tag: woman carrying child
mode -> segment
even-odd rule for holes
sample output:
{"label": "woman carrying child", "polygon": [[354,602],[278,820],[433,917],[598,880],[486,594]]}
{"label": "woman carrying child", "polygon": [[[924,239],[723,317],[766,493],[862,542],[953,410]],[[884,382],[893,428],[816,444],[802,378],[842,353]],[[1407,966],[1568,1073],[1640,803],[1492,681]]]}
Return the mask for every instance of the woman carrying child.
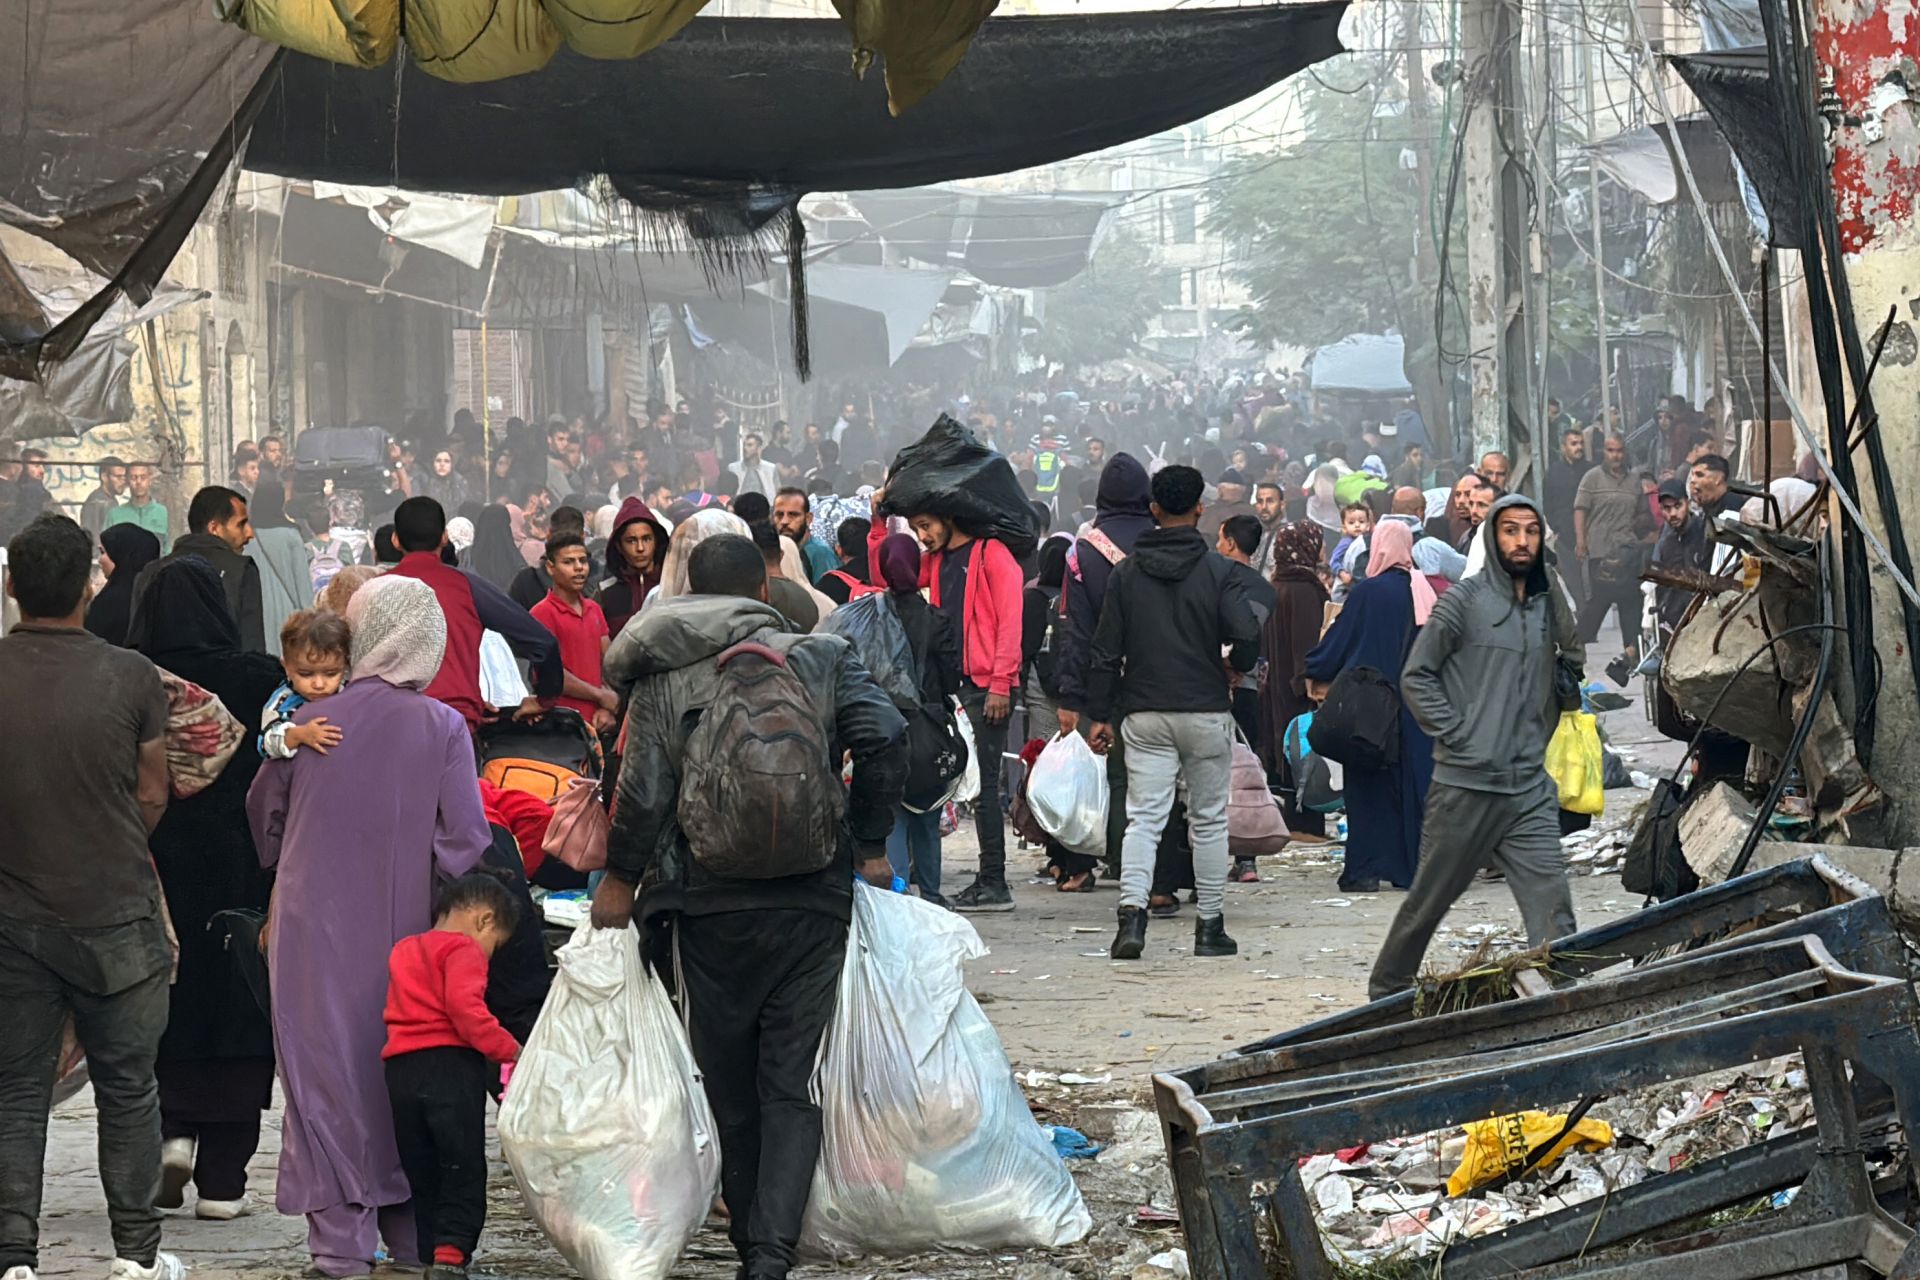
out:
{"label": "woman carrying child", "polygon": [[308,1217],[310,1253],[318,1270],[328,1276],[367,1275],[383,1236],[397,1262],[417,1263],[409,1187],[396,1145],[382,1059],[388,954],[399,940],[431,927],[434,875],[461,876],[477,865],[491,840],[475,777],[472,741],[460,714],[419,692],[439,669],[446,642],[446,621],[430,589],[412,579],[384,575],[357,589],[346,609],[352,634],[351,679],[340,693],[293,713],[296,726],[325,717],[344,737],[329,753],[303,749],[262,768],[247,802],[262,864],[279,868],[268,957],[285,1110],[278,1187],[279,1211]]}

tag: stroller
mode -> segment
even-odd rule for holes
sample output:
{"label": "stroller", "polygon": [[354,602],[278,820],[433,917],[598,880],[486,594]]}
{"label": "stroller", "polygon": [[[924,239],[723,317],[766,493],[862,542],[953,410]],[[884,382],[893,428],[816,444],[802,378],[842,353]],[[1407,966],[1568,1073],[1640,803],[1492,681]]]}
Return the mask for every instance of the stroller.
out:
{"label": "stroller", "polygon": [[[483,726],[479,737],[481,778],[497,788],[526,793],[550,806],[579,778],[601,781],[605,763],[598,735],[577,711],[556,706],[536,721],[521,723],[505,720]],[[586,888],[587,875],[550,858],[540,863],[531,877],[533,883],[554,891]]]}

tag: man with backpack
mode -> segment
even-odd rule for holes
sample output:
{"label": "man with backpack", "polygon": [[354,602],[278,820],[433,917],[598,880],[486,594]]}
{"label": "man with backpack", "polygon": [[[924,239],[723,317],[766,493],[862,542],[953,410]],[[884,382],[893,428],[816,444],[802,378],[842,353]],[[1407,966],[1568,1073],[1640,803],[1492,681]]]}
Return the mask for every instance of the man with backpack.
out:
{"label": "man with backpack", "polygon": [[[883,885],[891,879],[885,844],[905,779],[904,720],[838,635],[792,635],[769,603],[763,557],[751,539],[722,533],[701,543],[688,560],[690,594],[661,601],[628,624],[607,655],[606,674],[615,687],[629,689],[628,742],[608,850],[607,876],[595,894],[591,920],[597,928],[624,928],[638,911],[647,922],[671,915],[692,1046],[717,1123],[730,1233],[746,1280],[780,1280],[791,1267],[822,1138],[821,1111],[809,1092],[816,1055],[833,1008],[848,939],[854,874]],[[843,754],[853,757],[850,785],[839,781]]]}
{"label": "man with backpack", "polygon": [[1152,510],[1157,529],[1139,538],[1133,555],[1116,568],[1109,582],[1092,648],[1086,710],[1095,722],[1088,739],[1096,752],[1108,750],[1115,738],[1112,722],[1123,713],[1128,782],[1121,899],[1112,959],[1138,959],[1144,949],[1149,891],[1159,841],[1172,810],[1177,782],[1186,781],[1193,842],[1197,913],[1193,955],[1230,957],[1238,948],[1225,931],[1222,906],[1228,867],[1227,805],[1230,793],[1233,729],[1227,670],[1251,671],[1259,655],[1260,625],[1234,563],[1217,554],[1199,532],[1204,484],[1200,471],[1176,464],[1162,469],[1152,481]]}

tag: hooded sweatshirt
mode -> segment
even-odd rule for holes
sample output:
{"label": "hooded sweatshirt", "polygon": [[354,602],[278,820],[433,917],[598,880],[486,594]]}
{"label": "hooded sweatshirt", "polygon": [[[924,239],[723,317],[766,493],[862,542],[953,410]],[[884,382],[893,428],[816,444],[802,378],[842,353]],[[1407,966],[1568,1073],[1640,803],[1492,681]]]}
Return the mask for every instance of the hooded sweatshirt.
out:
{"label": "hooded sweatshirt", "polygon": [[[640,497],[629,497],[623,501],[616,515],[607,551],[607,576],[600,584],[599,602],[606,616],[611,634],[618,635],[629,619],[638,612],[648,593],[661,580],[660,568],[668,548],[669,536],[665,527]],[[619,548],[620,539],[627,526],[642,521],[653,528],[656,540],[652,568],[642,575],[628,571]]]}
{"label": "hooded sweatshirt", "polygon": [[1495,532],[1500,512],[1520,506],[1539,513],[1536,503],[1522,495],[1510,495],[1496,502],[1477,535],[1484,540],[1485,569],[1442,594],[1411,650],[1401,678],[1401,693],[1415,719],[1433,741],[1434,781],[1464,789],[1501,794],[1523,794],[1545,778],[1544,756],[1559,713],[1556,677],[1559,655],[1581,660],[1571,614],[1542,556],[1526,574],[1524,599],[1516,599],[1514,580],[1496,553]]}
{"label": "hooded sweatshirt", "polygon": [[[1063,584],[1061,609],[1067,625],[1057,631],[1059,647],[1055,662],[1059,706],[1076,712],[1086,710],[1086,696],[1093,635],[1099,621],[1107,587],[1115,567],[1092,538],[1079,538],[1070,556]],[[1150,479],[1144,466],[1128,453],[1116,453],[1103,468],[1099,480],[1094,528],[1106,543],[1123,555],[1131,554],[1139,538],[1155,528],[1150,511]]]}
{"label": "hooded sweatshirt", "polygon": [[[905,722],[889,697],[874,683],[841,635],[790,635],[780,614],[764,601],[730,596],[685,595],[659,600],[621,632],[605,655],[604,678],[629,696],[625,749],[608,849],[608,873],[643,889],[642,914],[679,911],[692,915],[779,908],[809,909],[846,922],[851,914],[853,854],[884,856],[884,845],[906,780]],[[690,724],[715,698],[720,680],[713,660],[726,649],[749,639],[782,651],[829,729],[834,760],[851,751],[852,769],[840,846],[829,866],[814,874],[744,881],[715,876],[694,857],[677,822],[679,776]]]}
{"label": "hooded sweatshirt", "polygon": [[1248,599],[1238,565],[1213,551],[1197,528],[1185,525],[1158,529],[1139,537],[1133,554],[1113,571],[1093,641],[1086,711],[1098,723],[1139,711],[1219,712],[1231,709],[1230,686],[1219,655],[1231,645],[1230,661],[1237,671],[1250,671],[1258,656],[1260,623]]}

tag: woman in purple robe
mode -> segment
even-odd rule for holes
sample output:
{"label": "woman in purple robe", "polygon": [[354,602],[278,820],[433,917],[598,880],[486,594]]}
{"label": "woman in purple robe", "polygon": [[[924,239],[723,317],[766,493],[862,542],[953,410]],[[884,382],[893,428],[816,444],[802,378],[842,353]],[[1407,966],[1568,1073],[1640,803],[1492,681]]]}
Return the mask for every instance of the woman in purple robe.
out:
{"label": "woman in purple robe", "polygon": [[351,681],[340,693],[296,712],[301,723],[323,714],[345,737],[328,755],[303,747],[291,760],[267,762],[250,788],[248,810],[262,865],[278,868],[268,943],[274,1034],[285,1104],[277,1199],[280,1212],[307,1216],[311,1257],[319,1271],[334,1278],[369,1274],[382,1237],[396,1262],[417,1262],[408,1184],[398,1158],[381,1058],[389,951],[400,939],[430,929],[435,876],[460,876],[477,865],[491,838],[479,797],[472,742],[459,713],[418,692],[437,672],[446,642],[445,619],[431,591],[417,581],[381,576],[355,591],[346,611],[353,632]]}

